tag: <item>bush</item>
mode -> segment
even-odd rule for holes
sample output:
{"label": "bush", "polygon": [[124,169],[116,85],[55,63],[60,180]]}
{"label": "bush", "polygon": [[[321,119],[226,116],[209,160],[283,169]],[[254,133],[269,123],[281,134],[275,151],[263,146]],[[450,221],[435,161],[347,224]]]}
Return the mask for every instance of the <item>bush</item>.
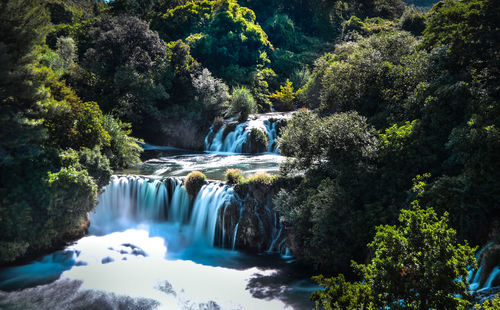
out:
{"label": "bush", "polygon": [[257,105],[252,95],[249,90],[245,87],[235,87],[233,90],[232,96],[230,101],[228,110],[226,114],[229,116],[237,117],[240,122],[243,122],[247,120],[249,115],[257,112]]}
{"label": "bush", "polygon": [[235,184],[235,189],[236,193],[242,197],[246,196],[255,186],[263,187],[267,190],[278,180],[278,176],[263,172],[259,172],[250,176],[246,179],[242,179],[239,183]]}
{"label": "bush", "polygon": [[250,176],[246,179],[246,183],[249,184],[255,184],[267,186],[271,186],[277,178],[277,176],[275,175],[264,172],[260,172]]}
{"label": "bush", "polygon": [[225,177],[227,184],[231,185],[235,185],[238,184],[244,180],[244,178],[242,174],[242,170],[238,169],[228,169],[226,172]]}
{"label": "bush", "polygon": [[205,183],[206,179],[206,177],[202,172],[198,171],[194,171],[190,173],[189,173],[186,178],[184,182],[184,184],[185,188],[191,199],[195,198],[199,191]]}
{"label": "bush", "polygon": [[267,150],[268,146],[268,137],[266,133],[261,130],[257,128],[252,128],[249,134],[247,141],[249,141],[249,145],[247,147],[246,151],[253,154],[255,153],[259,153],[264,152]]}
{"label": "bush", "polygon": [[142,141],[130,136],[131,131],[130,124],[121,122],[120,120],[116,119],[111,115],[106,115],[102,117],[102,122],[104,129],[108,132],[111,137],[110,145],[103,148],[103,151],[109,159],[112,169],[127,168],[140,162],[140,154],[144,150],[136,143]]}

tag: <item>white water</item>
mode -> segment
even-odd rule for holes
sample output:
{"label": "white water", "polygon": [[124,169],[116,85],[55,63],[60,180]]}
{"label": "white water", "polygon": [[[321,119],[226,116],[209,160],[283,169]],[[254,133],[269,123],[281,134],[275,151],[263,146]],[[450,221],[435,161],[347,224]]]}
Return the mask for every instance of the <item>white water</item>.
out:
{"label": "white water", "polygon": [[237,124],[235,128],[224,136],[224,134],[227,129],[225,124],[215,132],[213,126],[211,127],[209,132],[205,138],[205,150],[211,152],[238,153],[243,153],[243,146],[247,143],[248,137],[252,129],[258,129],[265,133],[268,137],[268,143],[267,152],[272,153],[278,153],[278,150],[276,142],[277,138],[276,121],[272,122],[271,119],[288,118],[292,115],[291,114],[281,113],[268,113],[270,114],[256,115],[251,116],[251,120],[243,123]]}
{"label": "white water", "polygon": [[110,184],[106,187],[104,192],[99,198],[99,204],[95,212],[91,213],[91,223],[90,232],[96,234],[102,234],[126,229],[138,224],[164,221],[177,229],[176,235],[182,236],[182,244],[195,244],[199,246],[212,247],[216,244],[221,244],[226,238],[230,238],[230,244],[235,244],[234,235],[226,236],[222,233],[221,240],[216,240],[216,230],[218,223],[219,216],[226,206],[234,202],[235,194],[233,188],[220,183],[210,183],[202,187],[193,203],[189,199],[188,195],[181,180],[173,178],[162,179],[151,177],[127,176],[113,176]]}

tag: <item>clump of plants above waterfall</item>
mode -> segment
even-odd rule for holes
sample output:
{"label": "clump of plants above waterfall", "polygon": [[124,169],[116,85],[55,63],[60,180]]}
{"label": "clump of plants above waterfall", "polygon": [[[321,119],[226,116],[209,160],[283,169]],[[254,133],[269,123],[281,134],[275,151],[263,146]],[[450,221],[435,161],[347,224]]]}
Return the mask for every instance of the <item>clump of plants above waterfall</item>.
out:
{"label": "clump of plants above waterfall", "polygon": [[198,171],[193,171],[188,174],[184,181],[184,186],[190,198],[193,199],[195,198],[200,190],[206,182],[206,177],[202,172]]}
{"label": "clump of plants above waterfall", "polygon": [[241,183],[244,179],[243,173],[242,170],[238,169],[228,169],[225,174],[225,179],[229,185],[235,185]]}

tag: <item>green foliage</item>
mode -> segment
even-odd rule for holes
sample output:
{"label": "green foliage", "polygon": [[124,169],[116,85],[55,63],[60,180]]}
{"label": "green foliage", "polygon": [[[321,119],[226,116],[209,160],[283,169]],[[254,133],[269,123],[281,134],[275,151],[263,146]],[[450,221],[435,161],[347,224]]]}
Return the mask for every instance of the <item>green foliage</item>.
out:
{"label": "green foliage", "polygon": [[318,182],[313,177],[305,179],[300,186],[292,192],[280,191],[274,200],[275,208],[281,215],[284,223],[293,227],[291,235],[292,248],[299,251],[295,252],[298,257],[317,269],[332,273],[348,269],[352,258],[360,258],[363,253],[363,240],[365,240],[366,228],[359,229],[367,224],[361,211],[353,209],[353,198],[344,189],[342,185],[338,180],[327,178]]}
{"label": "green foliage", "polygon": [[299,110],[288,123],[279,139],[280,152],[290,159],[280,166],[282,174],[291,175],[302,172],[305,176],[300,186],[291,192],[280,192],[275,201],[276,208],[282,215],[285,223],[293,227],[291,235],[293,252],[307,262],[312,264],[318,269],[334,272],[347,269],[350,261],[353,257],[363,257],[363,242],[368,240],[369,230],[359,228],[366,227],[366,222],[370,221],[368,213],[364,214],[359,201],[366,195],[365,186],[371,186],[368,180],[375,163],[377,148],[376,131],[366,123],[366,119],[355,112],[334,114],[328,117],[322,118],[309,111]]}
{"label": "green foliage", "polygon": [[297,93],[297,98],[301,105],[311,108],[319,107],[321,112],[325,114],[336,112],[355,110],[367,117],[371,123],[378,127],[383,127],[387,125],[387,119],[399,120],[403,118],[401,101],[405,100],[425,77],[426,67],[425,53],[417,52],[417,41],[409,34],[405,32],[390,32],[372,35],[355,42],[347,42],[337,47],[334,55],[328,54],[318,60],[313,71],[311,80]]}
{"label": "green foliage", "polygon": [[184,181],[184,186],[191,199],[194,199],[197,195],[199,191],[206,182],[206,177],[202,172],[198,171],[194,171],[190,173],[189,173]]}
{"label": "green foliage", "polygon": [[498,295],[496,295],[493,299],[489,300],[486,301],[479,305],[480,304],[476,304],[474,307],[474,310],[492,310],[499,309],[500,307],[500,296]]}
{"label": "green foliage", "polygon": [[[468,267],[476,264],[474,257],[474,249],[466,245],[457,244],[455,231],[447,226],[447,213],[440,219],[432,209],[420,209],[417,202],[413,202],[413,210],[402,210],[399,218],[400,226],[381,226],[377,228],[377,232],[374,239],[369,245],[375,255],[368,265],[354,265],[360,272],[364,279],[364,284],[355,283],[346,285],[342,278],[334,279],[326,282],[328,288],[327,292],[314,294],[317,305],[334,306],[335,297],[349,302],[347,309],[374,309],[390,307],[392,309],[463,309],[470,304],[470,297],[467,286]],[[353,307],[354,302],[359,302]]]}
{"label": "green foliage", "polygon": [[277,75],[271,68],[265,68],[260,70],[256,71],[252,74],[251,88],[251,92],[258,106],[258,112],[267,112],[271,111],[272,104],[268,97],[270,87],[272,88],[277,77]]}
{"label": "green foliage", "polygon": [[151,24],[151,28],[159,32],[162,39],[167,42],[186,39],[190,34],[202,32],[204,27],[208,24],[214,9],[215,1],[203,0],[205,1],[197,1],[187,2],[186,4],[177,6],[169,10],[164,14],[153,19]]}
{"label": "green foliage", "polygon": [[286,14],[276,14],[266,22],[265,31],[269,35],[270,39],[276,47],[283,48],[290,50],[295,50],[298,43],[298,40],[295,26],[294,21],[289,18]]}
{"label": "green foliage", "polygon": [[347,174],[366,168],[375,156],[377,150],[375,129],[366,123],[366,119],[355,112],[333,114],[329,117],[321,118],[309,111],[297,111],[288,123],[279,139],[280,150],[283,155],[294,158],[292,163],[296,168],[309,170],[320,169],[334,169],[338,171],[343,171]]}
{"label": "green foliage", "polygon": [[103,126],[109,134],[111,138],[109,146],[104,147],[103,151],[109,159],[111,167],[115,169],[123,168],[127,168],[135,164],[140,162],[140,155],[143,149],[136,143],[141,141],[130,136],[131,133],[130,124],[124,123],[114,118],[110,115],[104,115],[102,118]]}
{"label": "green foliage", "polygon": [[205,118],[209,119],[210,117],[214,117],[222,114],[223,108],[227,106],[230,97],[227,85],[220,80],[213,77],[208,69],[204,68],[198,77],[193,76],[192,79],[193,86],[197,94],[195,100],[199,101],[202,107]]}
{"label": "green foliage", "polygon": [[226,115],[236,117],[241,122],[246,121],[249,115],[257,112],[257,105],[251,93],[247,88],[243,87],[236,87],[232,89],[231,101],[230,99],[228,110],[226,111]]}
{"label": "green foliage", "polygon": [[402,15],[400,19],[399,25],[401,29],[405,30],[412,33],[413,35],[417,36],[421,35],[425,28],[426,24],[426,18],[424,14],[415,10],[415,9],[411,7],[407,7]]}
{"label": "green foliage", "polygon": [[226,180],[229,185],[234,185],[238,184],[244,180],[244,178],[240,169],[228,169],[227,171],[226,169],[225,178]]}
{"label": "green foliage", "polygon": [[268,64],[267,54],[273,49],[265,33],[259,25],[255,23],[255,13],[248,8],[242,7],[233,0],[205,1],[190,2],[170,10],[165,14],[152,21],[152,28],[160,32],[162,38],[168,41],[180,39],[186,39],[190,46],[194,57],[217,76],[234,85],[239,84],[248,84],[248,78],[257,67]]}
{"label": "green foliage", "polygon": [[396,25],[394,21],[385,19],[378,17],[366,18],[363,20],[356,16],[351,16],[351,18],[342,24],[342,39],[345,41],[357,40],[362,36],[364,37],[379,33],[390,32],[396,30]]}
{"label": "green foliage", "polygon": [[[14,1],[3,1],[0,5],[0,28],[2,35],[0,55],[0,153],[1,176],[0,183],[0,265],[59,246],[84,233],[86,226],[86,214],[94,208],[98,188],[96,184],[103,185],[107,183],[111,172],[108,159],[100,149],[108,146],[112,140],[103,126],[101,110],[95,102],[82,102],[76,95],[59,77],[75,68],[75,45],[70,38],[59,38],[55,53],[46,47],[42,47],[47,29],[48,15],[39,1]],[[61,6],[54,6],[51,13],[54,20],[56,12],[60,13]],[[47,64],[60,72],[55,73]],[[80,16],[73,13],[73,18]]]}
{"label": "green foliage", "polygon": [[337,309],[354,310],[375,309],[373,305],[373,298],[370,286],[366,283],[356,282],[353,283],[345,281],[345,277],[341,274],[334,278],[326,278],[321,275],[313,277],[313,280],[325,289],[313,292],[310,299],[315,302],[315,309],[317,310],[321,309],[330,310]]}
{"label": "green foliage", "polygon": [[252,128],[249,133],[247,138],[247,142],[245,146],[244,145],[245,152],[252,153],[252,154],[257,153],[261,153],[267,151],[268,145],[269,140],[267,134],[263,131],[257,128]]}
{"label": "green foliage", "polygon": [[84,148],[78,153],[79,162],[82,166],[94,180],[97,186],[100,188],[108,184],[112,174],[112,171],[110,165],[110,160],[106,156],[102,154],[99,147],[95,147],[94,149]]}
{"label": "green foliage", "polygon": [[285,85],[280,85],[280,90],[268,96],[273,102],[273,107],[278,111],[290,111],[294,110],[294,104],[295,94],[293,86],[291,81],[287,78]]}
{"label": "green foliage", "polygon": [[470,65],[474,67],[478,70],[493,66],[492,70],[498,70],[498,56],[496,52],[496,48],[498,40],[496,33],[500,26],[498,16],[500,9],[495,0],[452,1],[447,0],[436,6],[432,9],[424,34],[424,39],[423,43],[425,47],[430,48],[442,45],[449,45],[449,51],[457,60],[462,66]]}
{"label": "green foliage", "polygon": [[44,125],[47,129],[52,143],[61,147],[77,149],[81,147],[93,148],[95,146],[104,146],[109,144],[110,137],[104,128],[101,119],[102,113],[96,102],[81,102],[79,98],[75,96],[73,92],[64,85],[64,83],[57,80],[52,80],[49,86],[51,90],[52,98],[43,103],[46,110],[44,117]]}
{"label": "green foliage", "polygon": [[[79,169],[78,166],[71,166],[67,167],[63,167],[57,172],[48,174],[48,185],[52,193],[48,208],[49,214],[57,224],[62,226],[71,224],[74,219],[83,216],[88,212],[92,210],[95,205],[94,201],[97,197],[97,187],[92,179],[88,174],[86,170]],[[66,207],[64,211],[59,209],[65,205]],[[56,221],[59,219],[63,221]]]}
{"label": "green foliage", "polygon": [[278,176],[271,174],[263,172],[259,172],[261,173],[256,173],[250,176],[246,179],[246,182],[250,184],[258,184],[266,186],[271,186]]}

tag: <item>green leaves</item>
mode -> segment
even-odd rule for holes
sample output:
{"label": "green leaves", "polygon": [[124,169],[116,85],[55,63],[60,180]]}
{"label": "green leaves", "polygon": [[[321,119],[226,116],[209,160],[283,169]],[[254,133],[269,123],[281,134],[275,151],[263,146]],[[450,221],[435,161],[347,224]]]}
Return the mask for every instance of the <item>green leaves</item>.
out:
{"label": "green leaves", "polygon": [[415,309],[462,309],[470,304],[470,297],[467,286],[468,267],[476,265],[474,257],[474,249],[466,245],[457,244],[455,230],[449,228],[447,214],[439,218],[432,208],[426,209],[421,209],[416,200],[411,210],[402,210],[399,219],[399,225],[395,226],[386,225],[377,227],[377,232],[374,239],[369,245],[374,254],[369,265],[353,265],[359,271],[364,280],[363,284],[357,283],[346,283],[342,276],[326,280],[321,277],[315,278],[318,283],[327,289],[322,292],[315,292],[312,297],[316,302],[317,308],[321,305],[323,309],[364,309],[368,308]]}

